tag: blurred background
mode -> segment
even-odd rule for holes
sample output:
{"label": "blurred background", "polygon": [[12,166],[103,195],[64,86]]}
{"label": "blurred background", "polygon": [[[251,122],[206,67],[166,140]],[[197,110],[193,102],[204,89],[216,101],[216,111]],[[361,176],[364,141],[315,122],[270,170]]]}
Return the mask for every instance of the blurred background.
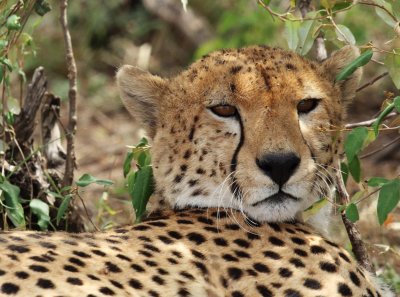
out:
{"label": "blurred background", "polygon": [[[284,24],[279,18],[273,17],[255,1],[245,0],[189,0],[186,14],[179,0],[130,0],[95,1],[75,0],[70,2],[68,12],[71,35],[78,71],[78,125],[76,147],[78,168],[76,178],[85,173],[113,180],[115,185],[105,190],[99,187],[87,187],[82,195],[89,213],[96,225],[103,229],[119,224],[132,223],[134,219],[130,200],[124,188],[122,166],[127,150],[126,146],[137,143],[143,132],[123,107],[119,98],[114,79],[115,71],[123,64],[136,65],[162,76],[172,76],[188,66],[191,62],[213,50],[257,44],[263,44],[288,48]],[[64,44],[59,20],[57,1],[52,1],[53,10],[42,18],[33,16],[29,21],[35,24],[30,27],[35,55],[26,57],[25,63],[28,79],[36,67],[44,66],[53,93],[61,97],[63,101],[67,100],[68,85],[64,53]],[[400,288],[400,268],[400,213],[398,209],[392,214],[392,224],[378,226],[373,197],[365,202],[359,225],[370,250],[382,274]],[[386,43],[393,38],[393,33],[378,17],[373,7],[357,7],[337,15],[336,21],[351,29],[357,45],[364,45],[371,41],[380,48],[400,47],[399,39]],[[387,76],[359,93],[349,112],[348,123],[371,119],[380,109],[389,91],[399,95],[390,78]],[[400,174],[400,145],[398,141],[386,149],[362,160],[364,177],[381,176],[392,178]],[[387,71],[380,63],[370,63],[365,68],[362,84]],[[373,151],[397,136],[397,131],[381,133],[380,139],[368,151]],[[290,1],[272,1],[271,6],[278,11],[286,11]],[[328,53],[336,49],[339,44],[325,35]],[[66,108],[62,108],[62,118],[66,118]],[[373,58],[379,62],[379,53]],[[312,50],[307,56],[314,58]]]}

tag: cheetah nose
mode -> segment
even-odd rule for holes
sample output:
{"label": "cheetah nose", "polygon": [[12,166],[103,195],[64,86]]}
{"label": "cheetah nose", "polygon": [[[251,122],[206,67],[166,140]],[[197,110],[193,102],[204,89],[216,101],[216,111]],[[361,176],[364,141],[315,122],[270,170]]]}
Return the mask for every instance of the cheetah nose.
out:
{"label": "cheetah nose", "polygon": [[301,159],[297,155],[293,153],[270,153],[266,154],[260,158],[256,158],[256,163],[261,170],[276,183],[281,187],[285,184],[294,173],[298,167]]}

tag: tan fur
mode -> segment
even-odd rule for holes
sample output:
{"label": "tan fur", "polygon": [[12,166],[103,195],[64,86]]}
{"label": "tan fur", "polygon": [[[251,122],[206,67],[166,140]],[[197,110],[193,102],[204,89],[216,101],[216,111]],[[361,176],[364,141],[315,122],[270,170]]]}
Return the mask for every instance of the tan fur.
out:
{"label": "tan fur", "polygon": [[64,233],[12,232],[1,233],[0,276],[0,296],[114,296],[157,297],[189,296],[196,297],[283,296],[287,297],[346,296],[379,296],[369,276],[359,268],[349,254],[335,244],[322,238],[307,226],[300,224],[277,224],[263,225],[247,223],[239,212],[227,212],[214,209],[194,209],[173,213],[163,213],[133,227],[126,227],[102,233],[68,234]]}
{"label": "tan fur", "polygon": [[[349,46],[333,54],[331,58],[320,64],[309,61],[293,53],[276,48],[254,47],[216,52],[193,64],[190,68],[174,78],[163,80],[130,66],[121,67],[117,75],[121,96],[128,109],[140,122],[144,122],[149,135],[153,138],[152,154],[157,188],[155,200],[168,203],[169,207],[203,206],[228,207],[239,209],[254,219],[262,221],[284,221],[298,218],[302,211],[322,197],[331,198],[334,168],[337,164],[338,146],[341,140],[339,133],[346,107],[353,97],[361,74],[359,69],[344,82],[335,82],[336,74],[358,55],[358,50]],[[256,160],[269,153],[281,153],[292,152],[301,158],[300,166],[286,184],[287,192],[299,199],[295,202],[289,201],[278,205],[265,203],[256,209],[252,205],[276,192],[276,185],[257,167]],[[221,119],[211,113],[209,107],[220,104],[228,104],[237,107],[243,127],[242,132],[238,119]],[[321,99],[318,107],[308,115],[300,116],[297,111],[297,105],[301,100],[310,98]],[[324,229],[329,221],[329,208],[317,220],[316,228]],[[236,159],[234,153],[240,147]],[[150,113],[153,117],[149,120]]]}

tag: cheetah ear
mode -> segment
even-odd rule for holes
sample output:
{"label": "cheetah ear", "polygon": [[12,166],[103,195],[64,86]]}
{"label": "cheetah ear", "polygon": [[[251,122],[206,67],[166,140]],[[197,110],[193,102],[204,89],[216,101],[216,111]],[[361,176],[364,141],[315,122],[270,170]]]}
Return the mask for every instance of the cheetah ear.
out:
{"label": "cheetah ear", "polygon": [[161,99],[162,94],[166,87],[166,81],[160,77],[151,74],[136,67],[125,65],[117,72],[116,78],[120,96],[125,106],[132,116],[141,123],[150,137],[153,138],[155,134],[159,109],[159,102]]}
{"label": "cheetah ear", "polygon": [[[336,76],[349,64],[360,55],[359,49],[354,46],[348,45],[335,52],[326,60],[322,63],[325,73],[329,74],[329,78],[333,81],[335,81]],[[359,82],[361,78],[362,72],[361,68],[358,68],[354,73],[344,80],[335,82],[335,84],[339,85],[342,92],[342,97],[343,103],[347,104],[351,102],[355,95]]]}

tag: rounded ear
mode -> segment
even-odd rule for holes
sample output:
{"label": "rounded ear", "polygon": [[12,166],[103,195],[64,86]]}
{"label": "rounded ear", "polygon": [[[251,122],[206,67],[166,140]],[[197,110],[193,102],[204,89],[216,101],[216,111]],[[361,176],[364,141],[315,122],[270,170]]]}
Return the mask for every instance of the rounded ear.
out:
{"label": "rounded ear", "polygon": [[117,72],[116,78],[120,96],[125,106],[134,118],[140,122],[151,138],[155,135],[160,102],[163,93],[166,87],[166,82],[160,77],[151,74],[136,67],[124,65]]}
{"label": "rounded ear", "polygon": [[359,82],[361,78],[362,72],[361,68],[359,68],[351,75],[344,80],[340,81],[335,81],[336,76],[348,65],[361,54],[359,50],[356,46],[347,45],[341,49],[335,52],[327,59],[322,63],[325,73],[327,73],[330,79],[336,83],[334,84],[339,85],[342,92],[342,97],[343,103],[347,104],[351,102],[355,95]]}

